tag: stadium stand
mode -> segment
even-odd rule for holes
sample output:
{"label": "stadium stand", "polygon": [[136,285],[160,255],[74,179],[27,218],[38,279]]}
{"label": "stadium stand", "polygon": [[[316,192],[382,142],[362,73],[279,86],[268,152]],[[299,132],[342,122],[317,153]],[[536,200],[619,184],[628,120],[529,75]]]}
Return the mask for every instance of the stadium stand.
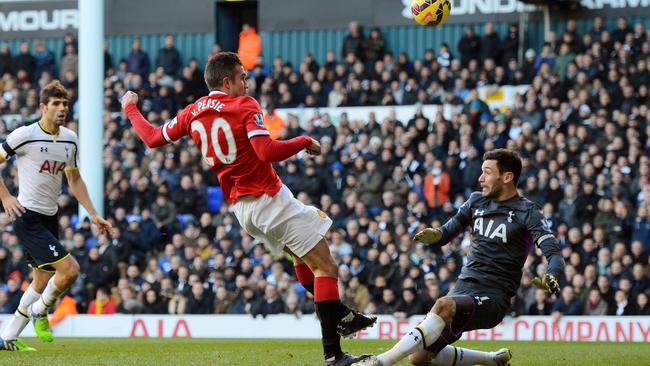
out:
{"label": "stadium stand", "polygon": [[[344,301],[367,312],[405,316],[422,313],[455,284],[469,240],[463,236],[438,252],[414,243],[409,239],[419,228],[447,220],[476,187],[483,151],[506,146],[520,151],[524,162],[520,191],[540,206],[559,240],[567,263],[561,298],[554,301],[531,285],[531,278],[546,271],[538,250],[531,253],[511,313],[516,314],[649,315],[650,189],[650,31],[621,19],[615,29],[604,29],[596,19],[592,30],[579,34],[573,21],[567,22],[565,33],[551,34],[541,48],[527,50],[521,63],[517,61],[518,31],[514,25],[501,35],[486,24],[482,37],[468,29],[458,44],[442,46],[421,55],[388,53],[380,30],[346,36],[342,50],[332,50],[321,65],[308,53],[299,66],[277,57],[266,64],[261,57],[250,73],[251,90],[264,109],[299,107],[340,107],[338,115],[317,114],[304,121],[290,116],[280,134],[282,139],[306,133],[322,140],[324,155],[313,159],[302,155],[276,165],[282,179],[301,200],[320,206],[335,222],[330,236],[331,250],[338,260]],[[118,97],[127,89],[137,90],[147,119],[159,124],[204,93],[200,54],[186,65],[178,65],[179,53],[171,44],[157,55],[142,53],[135,41],[129,58],[106,68],[104,126],[105,207],[117,230],[113,238],[97,234],[87,221],[78,223],[76,202],[65,194],[58,203],[63,242],[81,264],[82,275],[69,294],[80,313],[103,311],[95,303],[110,301],[118,313],[233,314],[314,313],[313,302],[297,282],[287,259],[273,257],[241,230],[226,204],[214,174],[204,165],[197,147],[188,139],[158,150],[145,150],[120,111]],[[38,89],[59,75],[76,103],[75,39],[67,40],[63,58],[59,60],[42,44],[24,44],[19,54],[11,54],[7,44],[0,45],[0,140],[16,127],[38,121]],[[0,283],[0,313],[14,313],[28,272],[23,251],[5,214],[0,214]],[[461,106],[452,116],[415,114],[409,119],[348,120],[344,113],[348,106],[449,104]],[[530,85],[509,110],[491,110],[475,89],[490,85]],[[16,194],[16,167],[5,163],[0,170],[12,193]],[[73,105],[69,126],[76,129],[77,105]]]}

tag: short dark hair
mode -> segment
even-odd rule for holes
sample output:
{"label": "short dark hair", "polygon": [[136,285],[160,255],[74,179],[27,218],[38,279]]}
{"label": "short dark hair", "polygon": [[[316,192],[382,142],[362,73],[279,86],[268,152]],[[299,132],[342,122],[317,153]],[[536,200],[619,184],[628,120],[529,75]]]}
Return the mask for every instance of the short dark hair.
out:
{"label": "short dark hair", "polygon": [[494,149],[496,150],[489,151],[484,154],[483,159],[484,161],[489,160],[496,160],[500,175],[506,172],[512,172],[514,176],[513,183],[514,181],[515,187],[518,183],[522,168],[522,163],[519,154],[515,151],[507,149]]}
{"label": "short dark hair", "polygon": [[41,90],[40,95],[40,103],[47,105],[51,98],[62,98],[68,101],[68,95],[67,91],[60,81],[54,80],[48,84]]}
{"label": "short dark hair", "polygon": [[234,79],[236,65],[243,65],[237,54],[232,52],[221,52],[211,57],[206,65],[204,73],[204,78],[209,90],[214,90],[223,85],[223,79],[227,77]]}

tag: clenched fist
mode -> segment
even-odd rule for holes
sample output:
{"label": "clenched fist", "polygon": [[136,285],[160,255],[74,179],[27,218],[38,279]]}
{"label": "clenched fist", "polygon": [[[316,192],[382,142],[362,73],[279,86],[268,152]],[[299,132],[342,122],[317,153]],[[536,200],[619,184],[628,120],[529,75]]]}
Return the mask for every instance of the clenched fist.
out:
{"label": "clenched fist", "polygon": [[121,99],[121,103],[122,109],[125,109],[128,105],[137,103],[139,98],[138,99],[138,95],[134,92],[129,90],[125,93]]}

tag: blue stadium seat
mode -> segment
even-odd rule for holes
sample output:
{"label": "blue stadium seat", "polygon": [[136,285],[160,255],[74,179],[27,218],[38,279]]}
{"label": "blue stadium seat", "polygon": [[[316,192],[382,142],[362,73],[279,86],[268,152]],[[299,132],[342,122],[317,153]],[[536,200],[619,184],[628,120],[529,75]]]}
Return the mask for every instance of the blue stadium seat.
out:
{"label": "blue stadium seat", "polygon": [[219,211],[221,206],[224,199],[223,192],[220,186],[209,186],[207,189],[207,202],[208,208],[210,212],[215,213]]}

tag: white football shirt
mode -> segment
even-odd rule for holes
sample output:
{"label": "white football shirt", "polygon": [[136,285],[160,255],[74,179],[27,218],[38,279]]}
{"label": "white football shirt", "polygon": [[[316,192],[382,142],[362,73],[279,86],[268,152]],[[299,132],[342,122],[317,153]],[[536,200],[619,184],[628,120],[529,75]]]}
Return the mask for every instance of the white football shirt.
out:
{"label": "white football shirt", "polygon": [[55,136],[43,130],[39,122],[26,126],[19,127],[9,134],[6,140],[0,147],[0,153],[6,160],[15,155],[18,173],[19,187],[18,200],[22,206],[30,210],[49,216],[55,215],[58,209],[57,200],[61,192],[63,174],[66,169],[78,169],[77,150],[77,136],[75,132],[65,127],[60,127],[59,134]]}

